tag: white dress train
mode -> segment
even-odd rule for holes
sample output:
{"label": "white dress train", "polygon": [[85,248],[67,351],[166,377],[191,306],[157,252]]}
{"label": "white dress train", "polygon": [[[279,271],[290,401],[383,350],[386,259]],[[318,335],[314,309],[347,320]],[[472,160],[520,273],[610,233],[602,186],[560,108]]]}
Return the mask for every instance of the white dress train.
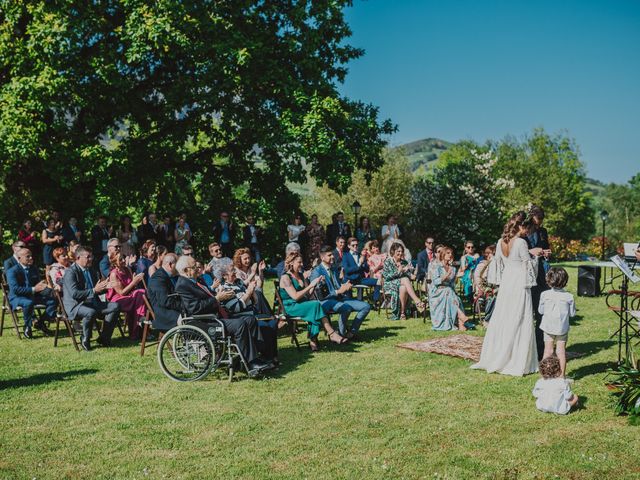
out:
{"label": "white dress train", "polygon": [[483,369],[490,373],[495,372],[507,375],[520,376],[536,372],[538,368],[535,328],[531,296],[531,286],[535,285],[535,280],[538,261],[529,254],[526,240],[517,237],[507,258],[502,252],[502,239],[497,244],[495,261],[497,268],[498,283],[500,287],[497,295],[495,309],[485,335],[479,362],[470,367],[474,369]]}

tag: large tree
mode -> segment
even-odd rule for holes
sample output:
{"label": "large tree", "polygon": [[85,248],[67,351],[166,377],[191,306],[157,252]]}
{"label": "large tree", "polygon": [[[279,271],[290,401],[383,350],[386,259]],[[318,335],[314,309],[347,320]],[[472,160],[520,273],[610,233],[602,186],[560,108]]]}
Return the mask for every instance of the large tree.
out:
{"label": "large tree", "polygon": [[351,33],[341,11],[352,1],[222,0],[97,1],[93,2],[0,0],[0,203],[0,221],[12,226],[24,214],[39,208],[60,208],[70,214],[89,215],[105,209],[111,215],[129,208],[185,209],[210,222],[218,209],[255,210],[262,219],[276,224],[296,209],[299,199],[286,188],[286,181],[304,181],[306,165],[313,179],[342,192],[349,186],[354,169],[376,170],[382,163],[383,135],[394,131],[391,122],[378,120],[377,108],[339,96],[336,85],[345,78],[347,62],[363,53],[344,42]]}

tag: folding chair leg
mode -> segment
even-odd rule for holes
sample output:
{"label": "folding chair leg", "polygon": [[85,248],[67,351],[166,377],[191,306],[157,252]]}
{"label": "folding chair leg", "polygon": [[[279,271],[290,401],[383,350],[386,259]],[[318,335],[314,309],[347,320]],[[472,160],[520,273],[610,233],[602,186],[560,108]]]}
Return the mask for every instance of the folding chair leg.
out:
{"label": "folding chair leg", "polygon": [[54,338],[54,347],[57,347],[59,334],[60,324],[61,319],[59,316],[56,320],[56,326]]}
{"label": "folding chair leg", "polygon": [[75,331],[74,331],[70,321],[69,322],[68,318],[63,318],[63,322],[65,323],[67,330],[71,338],[73,343],[76,350],[76,351],[80,351],[80,348],[78,343],[76,337]]}
{"label": "folding chair leg", "polygon": [[149,324],[145,322],[144,324],[142,337],[140,355],[144,356],[145,349],[147,336],[149,327]]}
{"label": "folding chair leg", "polygon": [[289,326],[291,333],[291,343],[295,344],[297,349],[300,351],[301,350],[299,342],[297,338],[297,326],[295,320],[288,320]]}
{"label": "folding chair leg", "polygon": [[20,331],[17,314],[15,311],[11,310],[10,311],[10,312],[14,325],[18,339],[21,339],[22,337]]}
{"label": "folding chair leg", "polygon": [[5,306],[6,308],[5,302],[6,298],[5,300],[3,296],[3,301],[2,312],[0,322],[0,336],[4,335],[3,334],[4,327],[5,311]]}

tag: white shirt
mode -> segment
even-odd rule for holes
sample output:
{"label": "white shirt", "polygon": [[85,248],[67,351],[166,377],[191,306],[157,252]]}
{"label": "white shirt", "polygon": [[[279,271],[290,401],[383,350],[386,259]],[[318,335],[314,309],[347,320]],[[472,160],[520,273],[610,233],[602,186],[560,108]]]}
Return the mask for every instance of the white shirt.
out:
{"label": "white shirt", "polygon": [[540,325],[540,329],[550,335],[563,335],[567,333],[569,329],[569,319],[577,314],[574,301],[572,294],[562,289],[552,289],[542,292],[540,299],[539,313],[543,315],[542,320]]}
{"label": "white shirt", "polygon": [[547,379],[542,378],[537,381],[532,392],[536,400],[536,407],[541,411],[548,413],[552,413],[564,415],[568,413],[571,407],[568,401],[574,396],[569,385],[569,380],[559,377]]}

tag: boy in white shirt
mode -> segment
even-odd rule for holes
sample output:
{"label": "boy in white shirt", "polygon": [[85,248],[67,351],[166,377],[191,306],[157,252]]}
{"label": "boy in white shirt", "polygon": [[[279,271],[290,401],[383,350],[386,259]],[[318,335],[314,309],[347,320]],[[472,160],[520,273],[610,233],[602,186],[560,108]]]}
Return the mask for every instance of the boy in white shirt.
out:
{"label": "boy in white shirt", "polygon": [[576,315],[575,301],[572,294],[563,290],[568,281],[568,272],[563,268],[552,267],[547,273],[546,282],[552,289],[542,292],[540,299],[539,312],[543,316],[540,327],[544,334],[545,349],[543,359],[554,355],[554,349],[560,363],[561,373],[564,378],[566,367],[566,343],[568,338],[569,324],[569,319]]}
{"label": "boy in white shirt", "polygon": [[563,378],[558,357],[552,355],[542,360],[539,365],[539,370],[543,378],[539,379],[536,383],[532,392],[536,400],[536,407],[543,412],[563,415],[568,413],[578,402],[579,398],[570,390],[570,380]]}

